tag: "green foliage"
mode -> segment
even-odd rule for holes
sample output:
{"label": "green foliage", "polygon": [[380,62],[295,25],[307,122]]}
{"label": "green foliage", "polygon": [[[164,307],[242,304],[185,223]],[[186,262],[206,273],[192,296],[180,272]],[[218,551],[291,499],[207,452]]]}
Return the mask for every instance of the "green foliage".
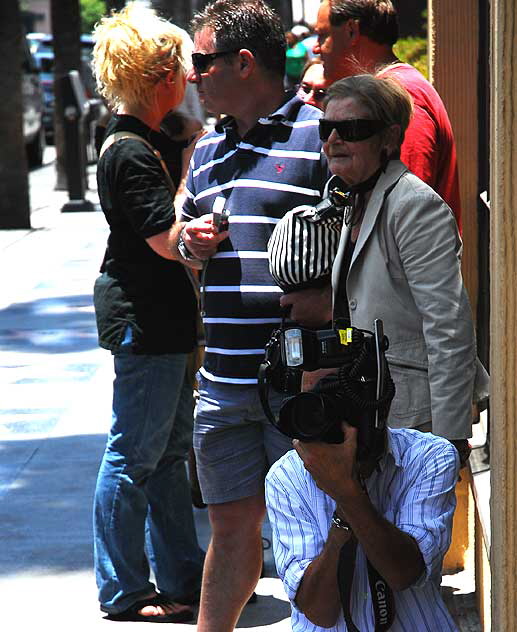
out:
{"label": "green foliage", "polygon": [[428,73],[427,38],[422,37],[408,36],[408,37],[399,39],[394,47],[394,51],[397,57],[402,61],[415,66],[427,79]]}
{"label": "green foliage", "polygon": [[81,18],[81,32],[87,34],[91,33],[95,25],[102,16],[106,14],[106,4],[104,0],[80,0]]}

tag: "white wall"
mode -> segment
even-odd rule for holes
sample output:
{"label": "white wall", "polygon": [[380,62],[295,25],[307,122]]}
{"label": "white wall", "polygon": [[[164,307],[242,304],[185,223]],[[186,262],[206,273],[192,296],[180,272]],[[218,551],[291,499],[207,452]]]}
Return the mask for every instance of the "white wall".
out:
{"label": "white wall", "polygon": [[292,0],[293,24],[302,20],[310,24],[315,24],[318,10],[320,4],[320,0]]}
{"label": "white wall", "polygon": [[50,0],[25,0],[23,7],[25,9],[44,16],[42,21],[38,21],[35,25],[36,32],[51,33],[50,8]]}

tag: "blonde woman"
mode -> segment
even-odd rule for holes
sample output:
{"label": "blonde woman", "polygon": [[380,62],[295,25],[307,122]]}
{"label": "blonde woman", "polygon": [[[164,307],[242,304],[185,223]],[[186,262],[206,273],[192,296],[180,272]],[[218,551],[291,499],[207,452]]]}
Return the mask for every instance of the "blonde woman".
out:
{"label": "blonde woman", "polygon": [[[184,463],[192,438],[192,389],[185,379],[187,356],[195,346],[196,300],[184,267],[172,259],[169,244],[175,221],[173,201],[178,182],[172,181],[157,151],[163,139],[159,132],[161,119],[182,102],[192,44],[185,32],[133,2],[123,10],[101,20],[95,31],[94,68],[99,89],[114,114],[107,127],[97,170],[99,198],[110,229],[106,252],[95,287],[94,298],[100,345],[113,353],[115,371],[112,425],[97,481],[94,511],[95,566],[101,609],[113,620],[165,622],[189,621],[194,613],[186,603],[193,601],[199,590],[204,555],[197,542]],[[153,571],[157,586],[149,581],[149,566]]]}

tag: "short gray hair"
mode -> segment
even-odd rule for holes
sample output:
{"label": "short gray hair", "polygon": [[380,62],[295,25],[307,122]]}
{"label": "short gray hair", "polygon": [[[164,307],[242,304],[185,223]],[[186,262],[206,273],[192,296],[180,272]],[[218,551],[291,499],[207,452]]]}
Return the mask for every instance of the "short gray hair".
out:
{"label": "short gray hair", "polygon": [[402,144],[406,130],[409,124],[413,111],[412,97],[399,81],[390,77],[381,77],[368,74],[362,74],[348,77],[337,81],[328,88],[325,105],[334,99],[352,98],[366,108],[373,119],[383,121],[388,127],[395,124],[400,126],[399,149]]}

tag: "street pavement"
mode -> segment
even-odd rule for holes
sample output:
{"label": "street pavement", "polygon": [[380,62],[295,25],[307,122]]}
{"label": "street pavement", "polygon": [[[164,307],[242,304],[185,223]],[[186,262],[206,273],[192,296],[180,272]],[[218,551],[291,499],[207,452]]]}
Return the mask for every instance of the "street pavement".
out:
{"label": "street pavement", "polygon": [[[103,452],[111,414],[112,363],[110,353],[98,348],[91,291],[102,258],[108,230],[102,212],[61,213],[69,194],[54,191],[55,177],[52,148],[45,156],[46,166],[30,173],[33,230],[0,231],[0,469],[0,631],[9,632],[18,628],[50,630],[121,630],[138,624],[106,621],[98,608],[92,560],[91,509],[97,470]],[[265,551],[265,576],[257,587],[258,601],[245,607],[237,629],[289,631],[289,605],[275,572],[270,548]],[[194,510],[199,540],[205,549],[210,535],[206,510]],[[90,166],[88,200],[97,203],[94,168]],[[195,623],[175,625],[178,630],[195,629]],[[267,524],[263,531],[266,540],[271,540]]]}
{"label": "street pavement", "polygon": [[[110,354],[98,348],[91,291],[105,247],[107,228],[102,212],[62,213],[61,209],[68,200],[68,193],[54,191],[55,177],[52,148],[47,150],[44,167],[30,173],[33,230],[0,231],[0,631],[10,632],[19,628],[49,630],[123,630],[138,624],[106,621],[99,612],[92,566],[91,509],[97,470],[104,448],[111,412],[112,363]],[[244,608],[237,630],[289,631],[289,605],[275,571],[270,548],[264,551],[265,575],[257,586],[258,601]],[[461,629],[478,632],[479,624],[473,605],[473,574],[459,574],[444,579],[449,606],[462,622]],[[194,510],[199,540],[206,549],[210,533],[206,510]],[[90,166],[88,200],[97,204],[94,167]],[[177,630],[195,630],[195,623],[175,625]],[[267,522],[263,530],[265,544],[271,539]]]}

